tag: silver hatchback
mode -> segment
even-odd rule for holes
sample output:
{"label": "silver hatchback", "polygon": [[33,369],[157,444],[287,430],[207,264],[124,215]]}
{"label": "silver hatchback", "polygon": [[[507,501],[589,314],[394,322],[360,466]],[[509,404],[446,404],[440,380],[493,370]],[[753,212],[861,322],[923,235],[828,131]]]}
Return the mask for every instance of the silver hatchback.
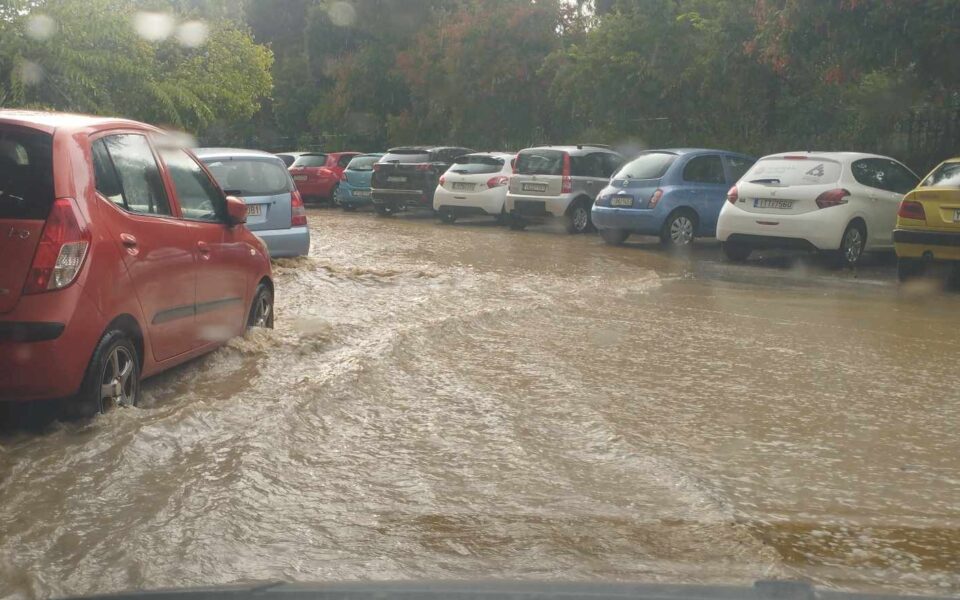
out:
{"label": "silver hatchback", "polygon": [[592,228],[591,211],[596,196],[607,184],[610,178],[625,161],[621,155],[603,146],[593,145],[543,146],[522,150],[515,158],[514,173],[510,180],[506,202],[506,210],[510,216],[511,229],[522,229],[531,223],[541,222],[554,218],[564,219],[567,231],[571,233],[584,233]]}
{"label": "silver hatchback", "polygon": [[194,151],[227,193],[241,198],[247,205],[247,228],[264,241],[272,258],[301,256],[308,253],[310,245],[310,236],[303,202],[283,161],[275,155],[255,150],[220,148],[201,148]]}

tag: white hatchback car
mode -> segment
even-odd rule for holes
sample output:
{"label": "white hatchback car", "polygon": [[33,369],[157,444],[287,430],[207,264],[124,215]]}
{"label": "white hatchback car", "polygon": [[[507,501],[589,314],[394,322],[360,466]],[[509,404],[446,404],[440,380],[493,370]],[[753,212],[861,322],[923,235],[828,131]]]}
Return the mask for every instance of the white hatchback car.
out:
{"label": "white hatchback car", "polygon": [[767,156],[757,161],[729,192],[717,223],[717,236],[728,260],[744,261],[755,248],[796,248],[836,252],[846,265],[856,265],[865,251],[888,250],[893,248],[892,235],[899,204],[904,194],[915,187],[919,179],[910,169],[889,157],[851,152],[794,152]]}
{"label": "white hatchback car", "polygon": [[502,221],[505,217],[504,208],[508,182],[512,172],[512,161],[516,154],[508,153],[489,152],[468,154],[458,157],[440,179],[434,195],[433,207],[443,222],[452,223],[460,216],[491,215]]}

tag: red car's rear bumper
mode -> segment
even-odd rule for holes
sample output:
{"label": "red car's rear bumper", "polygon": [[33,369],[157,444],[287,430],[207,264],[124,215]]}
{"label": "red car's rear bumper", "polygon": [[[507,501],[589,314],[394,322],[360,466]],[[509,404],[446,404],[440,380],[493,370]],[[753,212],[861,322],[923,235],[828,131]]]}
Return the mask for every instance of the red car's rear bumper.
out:
{"label": "red car's rear bumper", "polygon": [[87,366],[104,327],[103,317],[94,304],[77,284],[63,290],[21,297],[13,311],[0,315],[0,401],[19,401],[66,397],[75,394],[79,389]]}

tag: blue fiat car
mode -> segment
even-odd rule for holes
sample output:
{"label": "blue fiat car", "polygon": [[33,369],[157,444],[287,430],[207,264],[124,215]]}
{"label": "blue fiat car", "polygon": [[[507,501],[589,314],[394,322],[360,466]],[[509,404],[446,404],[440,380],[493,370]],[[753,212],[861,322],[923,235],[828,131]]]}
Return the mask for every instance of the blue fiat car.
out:
{"label": "blue fiat car", "polygon": [[374,165],[384,153],[371,153],[354,157],[344,170],[340,183],[337,189],[337,201],[344,211],[354,211],[363,206],[372,206],[371,189],[371,181]]}
{"label": "blue fiat car", "polygon": [[714,237],[718,217],[728,191],[752,165],[756,159],[746,155],[727,151],[703,149],[663,149],[645,151],[615,173],[608,186],[599,193],[592,209],[592,222],[607,243],[615,245],[623,243],[630,234],[651,235],[659,236],[663,244],[677,247],[688,246],[697,237]]}

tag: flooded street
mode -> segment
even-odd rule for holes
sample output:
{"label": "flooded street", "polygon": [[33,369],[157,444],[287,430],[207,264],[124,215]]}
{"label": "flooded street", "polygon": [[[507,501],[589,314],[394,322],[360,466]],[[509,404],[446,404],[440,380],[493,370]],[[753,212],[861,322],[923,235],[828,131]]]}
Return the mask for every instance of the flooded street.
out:
{"label": "flooded street", "polygon": [[569,236],[536,229],[519,233],[485,223],[438,226],[431,219],[386,218],[311,209],[312,256],[276,262],[276,330],[253,332],[210,355],[144,383],[145,407],[110,412],[90,423],[57,425],[43,434],[16,432],[0,435],[0,598],[38,598],[119,590],[274,579],[304,581],[371,579],[520,579],[743,583],[763,578],[800,578],[845,589],[960,594],[960,395],[956,387],[960,341],[955,334],[960,295],[898,291],[890,266],[874,265],[856,274],[805,261],[791,269],[780,259],[725,265],[714,241],[701,242],[691,256],[670,256],[649,240],[612,249],[595,236]]}

